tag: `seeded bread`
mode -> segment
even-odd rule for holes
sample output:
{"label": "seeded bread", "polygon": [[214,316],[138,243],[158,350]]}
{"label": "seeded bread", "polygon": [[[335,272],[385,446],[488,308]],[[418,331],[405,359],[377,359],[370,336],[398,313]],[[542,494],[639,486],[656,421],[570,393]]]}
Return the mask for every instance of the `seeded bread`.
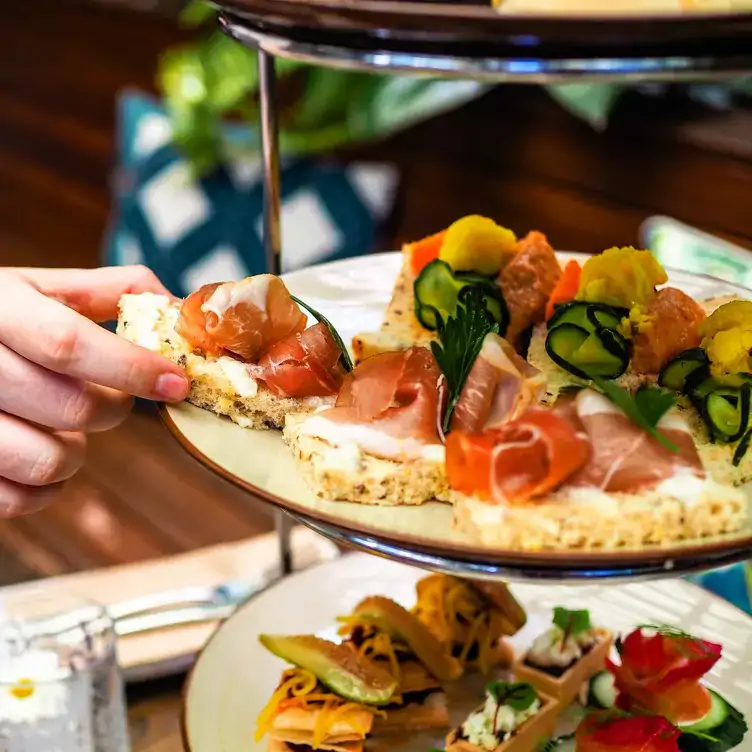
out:
{"label": "seeded bread", "polygon": [[384,321],[379,331],[357,335],[353,338],[352,347],[356,363],[380,353],[406,349],[412,346],[428,346],[430,342],[437,339],[436,334],[422,327],[415,316],[414,310],[415,302],[413,288],[415,278],[410,265],[410,255],[403,251],[403,265],[395,285],[391,301],[386,311]]}
{"label": "seeded bread", "polygon": [[286,414],[310,413],[327,402],[318,398],[303,400],[277,397],[250,377],[242,363],[228,357],[210,359],[192,353],[190,345],[175,329],[179,314],[179,302],[174,302],[165,296],[145,293],[138,295],[125,295],[120,299],[117,333],[128,340],[166,357],[184,368],[192,384],[187,401],[199,407],[230,418],[240,426],[253,429],[282,428]]}
{"label": "seeded bread", "polygon": [[635,494],[611,493],[606,496],[583,488],[576,492],[563,490],[539,502],[514,506],[491,504],[453,492],[455,525],[482,545],[517,550],[603,549],[636,548],[652,545],[664,545],[749,530],[750,518],[750,494],[746,490],[711,483],[699,500],[689,503],[654,490]]}
{"label": "seeded bread", "polygon": [[296,458],[299,471],[315,493],[325,499],[383,506],[416,505],[435,499],[446,499],[448,492],[445,469],[443,458],[438,461],[423,459],[411,461],[394,461],[367,454],[360,450],[357,445],[349,444],[338,447],[320,438],[308,434],[301,430],[308,416],[298,414],[287,416],[283,436]]}

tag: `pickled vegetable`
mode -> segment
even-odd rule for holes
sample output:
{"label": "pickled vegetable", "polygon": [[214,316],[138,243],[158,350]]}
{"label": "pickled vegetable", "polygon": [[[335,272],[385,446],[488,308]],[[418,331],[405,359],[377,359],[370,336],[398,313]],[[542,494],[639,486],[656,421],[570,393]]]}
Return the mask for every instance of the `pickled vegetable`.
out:
{"label": "pickled vegetable", "polygon": [[730,302],[721,306],[702,323],[700,330],[702,337],[702,346],[707,352],[711,362],[711,371],[715,374],[746,372],[752,369],[752,301],[739,301]]}
{"label": "pickled vegetable", "polygon": [[550,358],[562,368],[580,378],[588,380],[590,373],[609,379],[617,378],[625,372],[629,361],[626,343],[618,333],[604,328],[591,331],[571,323],[563,323],[550,330],[546,342],[546,350]]}
{"label": "pickled vegetable", "polygon": [[609,249],[598,255],[590,258],[583,266],[577,299],[630,309],[636,306],[647,304],[654,297],[656,286],[665,283],[668,279],[665,270],[650,252],[627,247]]}
{"label": "pickled vegetable", "polygon": [[684,394],[687,379],[698,369],[702,369],[705,376],[709,375],[709,360],[705,351],[700,348],[692,348],[681,353],[667,364],[661,372],[658,381],[659,385]]}
{"label": "pickled vegetable", "polygon": [[454,274],[448,264],[440,259],[436,259],[428,264],[414,282],[415,312],[416,316],[423,327],[433,331],[438,329],[441,321],[445,322],[449,316],[454,316],[466,290],[478,287],[482,289],[486,306],[493,319],[499,324],[499,329],[502,336],[508,326],[509,316],[501,291],[492,281],[477,275]]}
{"label": "pickled vegetable", "polygon": [[498,225],[491,219],[475,215],[462,218],[453,223],[447,230],[439,252],[439,258],[447,263],[455,271],[469,271],[488,276],[496,276],[516,252],[517,240],[515,235],[512,231]]}

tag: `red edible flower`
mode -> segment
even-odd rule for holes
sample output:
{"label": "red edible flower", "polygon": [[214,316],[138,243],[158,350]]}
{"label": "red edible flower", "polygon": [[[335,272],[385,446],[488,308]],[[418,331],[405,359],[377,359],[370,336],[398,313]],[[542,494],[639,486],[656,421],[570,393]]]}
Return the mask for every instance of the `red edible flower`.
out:
{"label": "red edible flower", "polygon": [[624,717],[607,713],[596,713],[585,717],[575,732],[576,752],[681,752],[677,742],[681,732],[666,719],[658,716],[640,716]]}
{"label": "red edible flower", "polygon": [[620,652],[620,665],[607,660],[608,668],[614,676],[619,695],[618,704],[620,708],[627,710],[639,708],[663,715],[673,722],[690,722],[703,716],[710,708],[710,697],[706,688],[699,681],[715,664],[721,657],[722,646],[676,632],[660,631],[650,634],[638,628],[622,641]]}

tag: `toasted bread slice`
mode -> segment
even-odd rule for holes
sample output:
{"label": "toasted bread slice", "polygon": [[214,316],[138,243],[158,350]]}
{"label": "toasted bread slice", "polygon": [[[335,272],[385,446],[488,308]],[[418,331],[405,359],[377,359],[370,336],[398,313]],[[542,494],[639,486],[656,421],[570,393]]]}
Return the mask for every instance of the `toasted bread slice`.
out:
{"label": "toasted bread slice", "polygon": [[378,736],[384,734],[415,732],[448,728],[450,723],[446,697],[442,690],[430,694],[419,702],[409,702],[404,707],[387,709],[385,717],[375,716],[371,736]]}
{"label": "toasted bread slice", "polygon": [[455,521],[458,527],[469,534],[482,545],[515,550],[605,549],[636,548],[654,544],[663,545],[748,530],[750,523],[750,494],[747,490],[721,485],[709,480],[701,496],[687,501],[651,490],[635,493],[605,493],[590,489],[563,489],[545,499],[522,505],[492,504],[460,494],[453,494]]}
{"label": "toasted bread slice", "polygon": [[[275,737],[275,732],[271,732],[267,748],[269,752],[300,752],[308,748],[313,751],[313,747],[310,746],[312,742],[312,734],[300,732],[288,732],[284,734],[284,739]],[[363,741],[332,741],[326,740],[316,748],[322,752],[363,752]]]}
{"label": "toasted bread slice", "polygon": [[241,362],[229,357],[210,359],[193,353],[187,341],[175,331],[181,304],[164,296],[145,293],[138,295],[125,295],[120,300],[117,333],[126,339],[159,354],[184,367],[191,382],[191,388],[187,400],[197,406],[230,418],[240,426],[255,429],[282,428],[287,414],[307,414],[332,401],[332,399],[315,398],[299,399],[277,397],[250,376]]}
{"label": "toasted bread slice", "polygon": [[437,447],[436,456],[412,461],[398,461],[380,458],[363,452],[355,445],[335,446],[328,441],[305,432],[305,424],[309,415],[288,415],[282,435],[298,461],[299,470],[314,492],[321,498],[377,505],[417,505],[433,499],[445,500],[448,494],[443,447]]}
{"label": "toasted bread slice", "polygon": [[415,278],[410,265],[410,256],[406,249],[403,249],[403,264],[395,285],[391,301],[386,311],[384,321],[379,331],[359,334],[353,338],[352,347],[356,363],[377,354],[398,350],[403,350],[416,345],[425,346],[438,339],[436,333],[425,329],[418,321],[414,312],[415,302],[413,288]]}

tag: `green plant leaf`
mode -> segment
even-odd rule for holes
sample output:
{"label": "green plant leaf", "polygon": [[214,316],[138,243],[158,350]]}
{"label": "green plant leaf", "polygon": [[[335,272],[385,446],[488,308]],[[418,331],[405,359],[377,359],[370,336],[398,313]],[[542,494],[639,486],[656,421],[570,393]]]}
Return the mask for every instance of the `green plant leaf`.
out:
{"label": "green plant leaf", "polygon": [[500,706],[506,705],[517,711],[523,711],[528,709],[537,699],[537,695],[533,686],[528,683],[522,682],[511,683],[501,682],[491,682],[486,685],[486,691],[494,700]]}
{"label": "green plant leaf", "polygon": [[179,14],[179,20],[181,25],[187,27],[197,27],[216,17],[216,10],[214,6],[202,0],[189,0]]}
{"label": "green plant leaf", "polygon": [[555,607],[553,615],[553,623],[558,627],[567,635],[575,635],[588,630],[591,628],[591,620],[589,610],[571,610],[561,607]]}
{"label": "green plant leaf", "polygon": [[[616,406],[635,423],[655,438],[666,448],[673,452],[678,452],[678,448],[656,428],[657,421],[652,421],[656,414],[662,409],[661,417],[670,407],[665,407],[669,398],[646,396],[641,398],[643,404],[648,406],[651,411],[649,415],[643,414],[641,405],[627,390],[611,381],[605,380],[596,375],[588,373],[589,377],[602,393]],[[648,389],[663,392],[659,387],[644,387]],[[674,405],[676,401],[676,396],[670,395]]]}

